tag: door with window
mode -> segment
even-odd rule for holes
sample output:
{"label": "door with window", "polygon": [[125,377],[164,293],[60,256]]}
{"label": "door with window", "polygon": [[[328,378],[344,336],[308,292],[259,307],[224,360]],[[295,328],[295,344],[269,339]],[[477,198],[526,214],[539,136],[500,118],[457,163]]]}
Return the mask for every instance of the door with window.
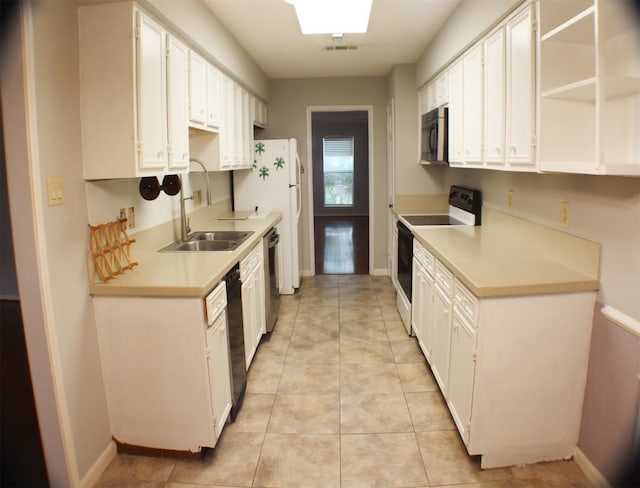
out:
{"label": "door with window", "polygon": [[368,113],[364,111],[344,112],[314,112],[312,116],[313,160],[313,174],[314,216],[367,216],[369,210],[368,193]]}
{"label": "door with window", "polygon": [[314,245],[315,273],[320,274],[368,274],[369,268],[369,113],[365,111],[339,111],[335,112],[312,112],[312,153]]}

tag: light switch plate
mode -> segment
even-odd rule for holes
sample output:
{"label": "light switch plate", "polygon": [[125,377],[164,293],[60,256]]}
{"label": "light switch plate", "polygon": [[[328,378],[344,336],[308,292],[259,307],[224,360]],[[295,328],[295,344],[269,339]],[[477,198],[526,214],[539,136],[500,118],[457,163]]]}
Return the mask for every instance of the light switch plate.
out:
{"label": "light switch plate", "polygon": [[63,177],[55,176],[53,177],[47,177],[47,187],[48,205],[51,206],[64,205],[64,181]]}

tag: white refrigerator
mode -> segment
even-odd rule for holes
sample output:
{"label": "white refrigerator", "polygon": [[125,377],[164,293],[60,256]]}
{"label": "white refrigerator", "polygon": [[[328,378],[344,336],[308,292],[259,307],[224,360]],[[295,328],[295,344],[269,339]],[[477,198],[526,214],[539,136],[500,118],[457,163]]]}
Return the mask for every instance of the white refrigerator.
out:
{"label": "white refrigerator", "polygon": [[280,237],[278,267],[278,281],[280,294],[293,294],[300,283],[299,221],[301,212],[300,165],[296,140],[297,139],[254,140],[254,162],[252,170],[237,170],[233,172],[234,210],[239,211],[250,211],[254,213],[248,218],[260,218],[271,212],[282,212],[282,222],[277,226]]}

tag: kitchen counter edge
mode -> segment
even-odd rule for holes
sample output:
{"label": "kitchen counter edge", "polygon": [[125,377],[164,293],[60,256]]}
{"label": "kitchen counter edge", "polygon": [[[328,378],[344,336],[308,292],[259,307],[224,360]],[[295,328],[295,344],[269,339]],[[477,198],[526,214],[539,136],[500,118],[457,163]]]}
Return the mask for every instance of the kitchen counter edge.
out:
{"label": "kitchen counter edge", "polygon": [[[225,220],[219,219],[211,220],[207,228],[194,228],[191,232],[225,230],[253,231],[254,233],[235,250],[231,252],[154,252],[141,258],[138,265],[107,282],[96,281],[89,284],[89,293],[94,296],[153,297],[193,297],[201,298],[205,296],[222,281],[226,273],[237,263],[247,256],[254,246],[259,243],[267,232],[281,221],[281,213],[273,212],[261,218],[238,220]],[[156,249],[161,249],[165,244],[159,244]]]}

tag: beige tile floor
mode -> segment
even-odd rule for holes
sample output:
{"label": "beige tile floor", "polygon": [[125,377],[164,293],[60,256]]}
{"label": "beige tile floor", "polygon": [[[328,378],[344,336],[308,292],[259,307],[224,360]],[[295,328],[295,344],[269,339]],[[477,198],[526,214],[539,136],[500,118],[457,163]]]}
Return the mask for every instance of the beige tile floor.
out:
{"label": "beige tile floor", "polygon": [[96,487],[166,487],[170,488],[235,487],[325,488],[338,487],[432,487],[453,485],[457,488],[558,487],[591,487],[575,462],[569,461],[481,471],[478,459],[468,456],[436,384],[415,340],[407,335],[395,308],[395,297],[388,278],[356,275],[306,277],[297,295],[282,297],[280,316],[274,332],[261,345],[249,372],[247,392],[242,409],[235,423],[227,425],[217,447],[202,462],[119,455],[106,470]]}

